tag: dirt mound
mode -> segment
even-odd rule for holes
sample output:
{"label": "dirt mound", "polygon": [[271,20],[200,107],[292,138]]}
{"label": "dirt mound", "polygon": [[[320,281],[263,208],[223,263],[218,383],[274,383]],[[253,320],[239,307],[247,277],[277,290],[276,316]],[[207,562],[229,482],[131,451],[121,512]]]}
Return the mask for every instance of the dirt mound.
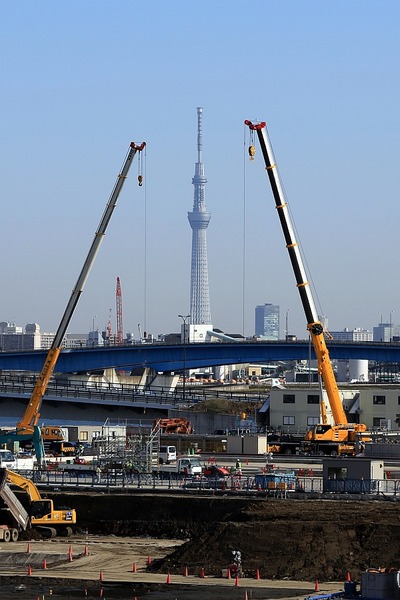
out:
{"label": "dirt mound", "polygon": [[321,580],[326,581],[344,580],[348,570],[356,577],[366,568],[380,566],[400,568],[400,521],[399,506],[395,503],[351,501],[347,502],[327,501],[269,501],[254,503],[231,515],[227,521],[210,524],[208,530],[185,544],[164,560],[152,565],[153,569],[160,572],[182,572],[186,565],[190,570],[203,568],[208,575],[217,575],[232,562],[232,551],[237,550],[241,552],[244,573],[253,577],[258,568],[262,577],[281,579],[285,578],[307,581]]}
{"label": "dirt mound", "polygon": [[306,499],[279,499],[244,497],[235,495],[203,496],[180,493],[126,493],[122,494],[79,494],[61,503],[76,506],[81,529],[97,534],[113,534],[117,536],[144,536],[190,540],[163,561],[153,564],[152,568],[160,572],[182,573],[186,565],[193,573],[204,568],[207,575],[218,574],[231,563],[233,549],[241,552],[244,571],[253,575],[258,568],[263,578],[286,578],[307,581],[343,581],[348,570],[357,579],[361,571],[374,567],[400,568],[400,507],[398,502],[372,500],[361,496],[356,499],[338,500]]}

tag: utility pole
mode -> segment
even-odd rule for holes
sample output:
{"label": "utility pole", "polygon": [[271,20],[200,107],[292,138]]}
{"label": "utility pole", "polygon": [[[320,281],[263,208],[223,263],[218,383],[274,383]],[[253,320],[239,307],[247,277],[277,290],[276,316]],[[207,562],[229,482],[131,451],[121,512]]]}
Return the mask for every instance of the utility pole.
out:
{"label": "utility pole", "polygon": [[[188,342],[188,326],[191,315],[178,315],[178,317],[182,319],[183,323],[183,388],[182,386],[183,403],[185,402],[186,396],[186,345]],[[181,339],[182,341],[182,334]]]}

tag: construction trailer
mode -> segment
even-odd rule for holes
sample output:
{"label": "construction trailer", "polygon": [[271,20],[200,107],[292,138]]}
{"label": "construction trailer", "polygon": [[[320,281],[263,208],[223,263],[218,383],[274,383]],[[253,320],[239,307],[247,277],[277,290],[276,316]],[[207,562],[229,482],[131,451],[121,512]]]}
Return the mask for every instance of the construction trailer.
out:
{"label": "construction trailer", "polygon": [[323,470],[323,492],[338,493],[376,493],[376,482],[384,479],[384,464],[382,460],[369,459],[362,457],[353,457],[343,458],[325,458],[322,460]]}

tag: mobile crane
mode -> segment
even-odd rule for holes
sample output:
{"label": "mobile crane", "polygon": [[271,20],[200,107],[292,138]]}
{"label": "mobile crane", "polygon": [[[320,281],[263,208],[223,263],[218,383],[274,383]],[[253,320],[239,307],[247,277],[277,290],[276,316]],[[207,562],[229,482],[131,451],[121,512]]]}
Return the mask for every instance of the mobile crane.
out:
{"label": "mobile crane", "polygon": [[[0,434],[0,444],[14,442],[33,441],[38,465],[43,467],[45,455],[41,428],[38,424],[42,402],[50,379],[54,371],[56,363],[62,349],[62,342],[97,254],[114,210],[120,193],[136,153],[142,151],[146,144],[138,145],[132,142],[104,212],[78,279],[70,298],[40,373],[26,409],[21,419],[16,425],[16,430]],[[60,427],[51,427],[53,439],[63,440],[64,436]],[[138,176],[139,185],[142,185],[142,175]]]}
{"label": "mobile crane", "polygon": [[[321,422],[308,431],[302,445],[303,451],[313,453],[334,455],[339,454],[355,454],[356,435],[367,430],[366,424],[349,423],[343,407],[325,338],[324,328],[318,317],[309,283],[306,274],[299,247],[294,234],[294,230],[284,193],[265,122],[253,123],[247,119],[245,123],[249,128],[251,132],[256,132],[261,150],[285,240],[307,322],[307,328],[310,334],[317,360],[319,376],[324,385],[331,410],[334,424],[328,423],[321,386]],[[255,152],[254,146],[250,144],[249,151],[250,158],[253,159]]]}
{"label": "mobile crane", "polygon": [[[0,497],[3,501],[6,507],[7,512],[11,513],[15,522],[12,526],[2,524],[0,527],[0,539],[7,541],[17,541],[20,529],[26,530],[29,527],[34,527],[46,537],[54,537],[58,534],[63,534],[70,535],[72,532],[72,525],[76,524],[76,513],[75,509],[65,508],[55,509],[52,499],[43,499],[36,485],[30,480],[20,474],[7,469],[0,468]],[[26,511],[14,493],[10,488],[11,484],[27,493],[29,498],[29,512]]]}

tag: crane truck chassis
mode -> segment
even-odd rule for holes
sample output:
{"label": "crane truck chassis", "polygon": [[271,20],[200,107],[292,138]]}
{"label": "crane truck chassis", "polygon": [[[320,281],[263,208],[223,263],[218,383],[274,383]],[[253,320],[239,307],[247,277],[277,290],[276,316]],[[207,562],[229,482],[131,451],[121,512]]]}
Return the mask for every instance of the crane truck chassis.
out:
{"label": "crane truck chassis", "polygon": [[268,440],[267,451],[275,455],[284,455],[321,456],[354,456],[354,446],[352,443],[348,444],[341,442],[323,442],[321,443],[305,440],[303,435],[301,439],[294,439],[295,436],[288,435],[280,437],[274,440]]}
{"label": "crane truck chassis", "polygon": [[[32,481],[19,474],[4,468],[0,468],[0,497],[3,501],[5,507],[0,513],[0,520],[3,513],[6,524],[0,524],[0,540],[7,541],[17,541],[21,530],[25,531],[31,528],[36,529],[43,537],[50,538],[60,535],[68,536],[72,534],[72,525],[76,524],[76,509],[66,508],[54,509],[53,500],[42,498],[38,489]],[[27,511],[11,489],[10,484],[15,486],[27,493],[30,501],[29,511]]]}

